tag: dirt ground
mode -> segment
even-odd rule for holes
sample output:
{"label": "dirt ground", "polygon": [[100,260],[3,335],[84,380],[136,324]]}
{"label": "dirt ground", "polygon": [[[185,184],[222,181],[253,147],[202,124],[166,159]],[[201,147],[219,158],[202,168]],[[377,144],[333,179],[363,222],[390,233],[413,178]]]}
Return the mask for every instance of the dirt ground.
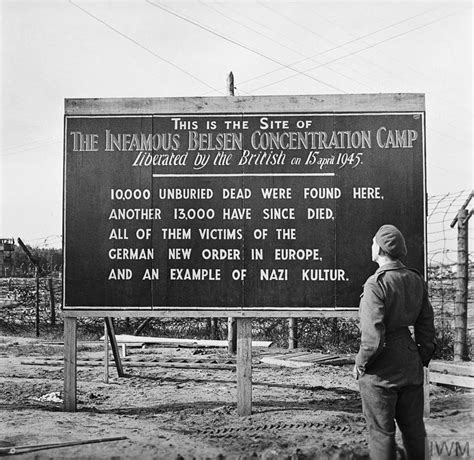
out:
{"label": "dirt ground", "polygon": [[[357,384],[351,377],[352,365],[337,366],[321,365],[299,369],[264,365],[260,361],[262,355],[279,351],[270,349],[253,349],[253,369],[252,416],[238,417],[236,410],[235,370],[210,368],[196,369],[161,367],[159,363],[181,359],[189,362],[198,360],[213,365],[230,363],[226,350],[216,349],[172,348],[132,349],[123,364],[128,377],[118,378],[114,367],[109,368],[111,377],[108,384],[104,383],[103,352],[100,343],[78,343],[78,360],[88,365],[78,367],[78,412],[63,413],[61,400],[63,387],[62,346],[18,337],[2,337],[0,343],[0,447],[77,441],[126,436],[123,440],[36,451],[11,457],[26,459],[66,458],[201,459],[260,459],[367,458],[366,431]],[[429,441],[467,442],[473,434],[473,393],[439,386],[431,386],[431,414],[426,423]],[[47,359],[47,365],[28,365],[23,363]]]}

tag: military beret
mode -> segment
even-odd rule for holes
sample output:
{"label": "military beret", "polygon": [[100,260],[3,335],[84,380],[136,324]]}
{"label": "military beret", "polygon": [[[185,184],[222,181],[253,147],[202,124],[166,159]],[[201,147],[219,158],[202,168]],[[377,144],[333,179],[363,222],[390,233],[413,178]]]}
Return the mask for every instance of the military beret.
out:
{"label": "military beret", "polygon": [[394,258],[398,259],[402,257],[406,256],[407,252],[405,240],[401,232],[393,225],[388,224],[380,227],[375,236],[375,240],[382,250]]}

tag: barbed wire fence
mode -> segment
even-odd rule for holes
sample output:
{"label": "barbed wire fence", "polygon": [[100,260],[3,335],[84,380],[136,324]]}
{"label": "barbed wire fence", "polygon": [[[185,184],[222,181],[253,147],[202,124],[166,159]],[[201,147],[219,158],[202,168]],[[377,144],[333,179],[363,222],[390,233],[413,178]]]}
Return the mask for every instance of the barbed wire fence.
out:
{"label": "barbed wire fence", "polygon": [[434,195],[428,197],[427,209],[427,229],[428,267],[439,266],[451,266],[457,263],[457,248],[456,244],[457,238],[456,229],[451,229],[450,224],[471,192],[470,190],[463,190],[455,193],[449,193],[442,195]]}
{"label": "barbed wire fence", "polygon": [[[427,236],[428,258],[428,280],[430,287],[432,301],[437,303],[443,311],[447,308],[453,307],[454,297],[453,284],[456,276],[457,254],[457,228],[451,228],[450,224],[456,216],[466,199],[472,191],[464,190],[459,192],[428,197]],[[469,253],[469,274],[472,275],[473,264],[472,253]],[[471,231],[469,235],[469,247],[472,247],[474,233]]]}
{"label": "barbed wire fence", "polygon": [[[458,252],[457,242],[458,232],[457,227],[451,228],[451,224],[471,194],[473,190],[462,190],[458,192],[432,196],[428,197],[427,232],[427,239],[428,255],[427,259],[428,273],[428,281],[430,297],[435,313],[435,318],[438,334],[438,347],[450,347],[454,339],[454,324],[457,274]],[[474,316],[472,294],[472,285],[473,263],[472,252],[468,253],[468,285],[467,290],[468,308],[467,331],[468,350],[472,350],[472,332],[474,328]],[[468,234],[468,247],[473,248],[474,231]]]}
{"label": "barbed wire fence", "polygon": [[[434,308],[440,348],[452,347],[454,331],[454,312],[457,272],[457,228],[451,228],[450,224],[472,191],[468,189],[445,194],[429,196],[427,202],[427,255],[428,283],[430,298]],[[34,270],[31,264],[24,264],[14,278],[0,278],[0,321],[4,323],[17,323],[35,324],[36,307]],[[62,323],[61,311],[62,299],[62,291],[61,266],[43,266],[48,275],[39,279],[40,295],[40,320],[43,328],[51,324],[51,307],[56,309],[55,323],[60,327]],[[332,334],[338,335],[348,341],[348,327],[353,329],[353,324],[342,320],[315,325],[313,321],[302,320],[299,330],[300,344],[310,345],[309,340],[305,340],[305,336],[310,337],[323,333],[322,341]],[[283,342],[287,336],[286,321],[274,321],[270,324],[264,321],[255,323],[254,332],[259,336],[276,334]],[[474,314],[472,306],[472,283],[473,263],[472,254],[469,254],[468,318],[468,338],[474,329]],[[473,247],[474,232],[470,231],[468,247]],[[165,323],[169,326],[180,321],[171,319]],[[195,333],[200,326],[196,324],[192,328]],[[359,334],[355,330],[350,336]],[[164,324],[160,324],[162,332]],[[221,336],[225,336],[224,329]],[[190,329],[187,325],[184,330]],[[327,330],[322,332],[321,327]],[[9,303],[2,302],[7,299]]]}

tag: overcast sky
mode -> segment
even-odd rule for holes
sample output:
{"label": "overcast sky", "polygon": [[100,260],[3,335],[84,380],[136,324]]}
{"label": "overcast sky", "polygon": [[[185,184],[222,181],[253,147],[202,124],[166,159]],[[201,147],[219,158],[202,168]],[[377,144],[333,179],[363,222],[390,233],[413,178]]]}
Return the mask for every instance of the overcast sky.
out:
{"label": "overcast sky", "polygon": [[45,0],[1,1],[1,119],[0,128],[1,208],[0,237],[20,237],[31,245],[60,247],[62,227],[62,183],[64,98],[209,96],[225,95],[227,73],[232,70],[235,76],[236,95],[371,93],[426,93],[427,183],[430,196],[472,189],[472,25],[473,11],[471,1],[322,2],[318,1],[148,1]]}

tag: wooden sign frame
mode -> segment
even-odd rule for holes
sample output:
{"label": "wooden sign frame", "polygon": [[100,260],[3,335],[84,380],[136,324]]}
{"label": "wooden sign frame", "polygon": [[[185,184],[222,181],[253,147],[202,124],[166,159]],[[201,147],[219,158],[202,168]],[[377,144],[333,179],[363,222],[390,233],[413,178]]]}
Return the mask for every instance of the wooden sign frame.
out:
{"label": "wooden sign frame", "polygon": [[[133,116],[178,114],[202,116],[216,114],[297,114],[304,113],[347,114],[413,114],[421,117],[422,165],[422,192],[423,234],[417,235],[417,245],[421,244],[423,262],[419,268],[426,274],[426,173],[425,150],[425,99],[423,94],[380,94],[288,96],[183,98],[73,99],[65,99],[65,164],[68,145],[67,118],[82,117]],[[117,308],[104,305],[87,306],[75,305],[71,307],[66,303],[63,309],[65,354],[64,405],[66,411],[76,411],[76,380],[77,352],[76,319],[80,317],[219,317],[235,317],[237,321],[237,340],[240,345],[237,358],[237,401],[239,414],[248,415],[251,409],[251,354],[250,350],[251,336],[250,318],[275,317],[291,318],[304,317],[353,317],[357,315],[357,305],[339,308],[335,305],[329,306],[286,308],[282,305],[268,308],[247,308],[224,307],[208,308],[199,306],[144,308],[134,306]],[[68,202],[64,199],[64,249],[67,247],[68,231],[66,219]],[[64,289],[63,298],[67,300],[67,270],[64,274]],[[64,250],[64,265],[66,271],[68,252]],[[65,165],[65,198],[66,194],[67,169]],[[373,235],[368,234],[369,245]],[[367,253],[367,265],[371,261]]]}

